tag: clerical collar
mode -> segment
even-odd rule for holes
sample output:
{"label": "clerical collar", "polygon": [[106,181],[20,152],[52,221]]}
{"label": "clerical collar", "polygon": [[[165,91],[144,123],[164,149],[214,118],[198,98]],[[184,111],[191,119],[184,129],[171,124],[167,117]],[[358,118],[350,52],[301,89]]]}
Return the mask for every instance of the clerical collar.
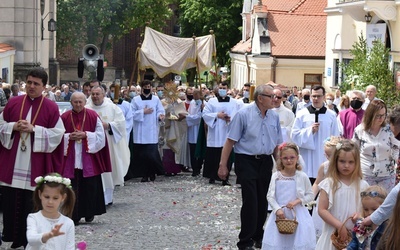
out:
{"label": "clerical collar", "polygon": [[218,98],[218,102],[229,102],[230,101],[230,97],[228,96],[227,96],[224,98],[223,98],[220,96],[216,97]]}
{"label": "clerical collar", "polygon": [[[317,109],[311,105],[307,107],[307,108],[311,114],[315,114]],[[327,109],[324,105],[323,107],[319,109],[319,114],[325,114],[327,110]]]}
{"label": "clerical collar", "polygon": [[152,100],[152,94],[148,94],[150,95],[147,97],[142,94],[140,96],[142,100]]}

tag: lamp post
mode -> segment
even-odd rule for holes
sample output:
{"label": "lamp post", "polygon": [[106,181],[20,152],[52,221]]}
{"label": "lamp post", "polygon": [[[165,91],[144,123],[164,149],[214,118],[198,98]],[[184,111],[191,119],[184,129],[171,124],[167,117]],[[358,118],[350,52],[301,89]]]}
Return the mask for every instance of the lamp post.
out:
{"label": "lamp post", "polygon": [[367,12],[367,14],[365,16],[365,21],[368,23],[370,23],[372,19],[372,17],[370,13],[371,12]]}

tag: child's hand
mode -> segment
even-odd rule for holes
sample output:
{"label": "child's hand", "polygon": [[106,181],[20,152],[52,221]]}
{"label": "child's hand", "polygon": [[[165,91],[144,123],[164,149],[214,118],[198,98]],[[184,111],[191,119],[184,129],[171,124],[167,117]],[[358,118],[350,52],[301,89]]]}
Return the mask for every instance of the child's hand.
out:
{"label": "child's hand", "polygon": [[348,240],[347,236],[348,238],[348,231],[346,227],[345,226],[341,227],[341,228],[338,233],[339,233],[340,239],[342,241],[346,241]]}
{"label": "child's hand", "polygon": [[351,219],[353,224],[355,224],[357,221],[358,220],[363,218],[359,215],[361,214],[355,213],[354,214],[352,217],[352,219]]}
{"label": "child's hand", "polygon": [[61,228],[63,224],[56,224],[52,230],[51,229],[50,236],[53,237],[54,237],[65,234],[65,232],[61,232],[60,229]]}
{"label": "child's hand", "polygon": [[276,213],[276,217],[280,219],[285,219],[285,217],[284,213],[282,209],[278,209]]}
{"label": "child's hand", "polygon": [[296,201],[292,201],[287,204],[286,207],[290,209],[294,209],[292,208],[297,205],[297,201],[295,200]]}

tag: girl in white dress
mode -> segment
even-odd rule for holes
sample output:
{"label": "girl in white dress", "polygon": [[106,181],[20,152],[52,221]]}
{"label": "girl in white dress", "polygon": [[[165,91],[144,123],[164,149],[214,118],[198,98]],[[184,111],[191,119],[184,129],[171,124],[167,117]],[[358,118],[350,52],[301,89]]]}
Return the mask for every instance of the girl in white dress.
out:
{"label": "girl in white dress", "polygon": [[[292,143],[284,143],[278,147],[280,158],[277,164],[277,171],[272,176],[269,189],[267,196],[268,202],[273,210],[268,219],[265,227],[262,245],[262,249],[267,250],[291,250],[295,249],[308,250],[314,250],[316,242],[315,231],[312,220],[307,208],[303,205],[313,200],[314,196],[308,176],[301,170],[301,166],[298,164],[299,154],[298,147]],[[293,215],[291,209],[294,209],[298,223],[297,229],[294,234],[280,234],[275,222],[276,218],[287,218],[292,219]]]}
{"label": "girl in white dress", "polygon": [[[326,176],[328,169],[329,165],[329,161],[334,152],[336,145],[341,139],[341,137],[337,136],[331,136],[324,140],[324,150],[325,156],[327,159],[327,161],[323,162],[319,168],[317,177],[315,181],[312,186],[313,194],[314,192],[315,198],[319,193],[319,188],[318,186],[320,182],[326,178]],[[321,236],[322,230],[323,221],[322,220],[318,213],[318,206],[316,205],[312,212],[312,216],[316,233],[317,239]],[[318,200],[317,198],[317,202],[318,204]]]}
{"label": "girl in white dress", "polygon": [[40,176],[35,179],[37,185],[33,195],[33,201],[35,210],[39,212],[29,214],[27,220],[27,236],[28,244],[25,249],[30,250],[51,250],[55,249],[60,250],[75,250],[75,231],[74,224],[71,218],[75,202],[75,195],[72,188],[70,179],[61,177],[59,174],[53,173],[44,177]]}
{"label": "girl in white dress", "polygon": [[318,212],[324,222],[321,236],[317,243],[316,249],[333,250],[337,249],[333,245],[331,239],[332,233],[337,229],[342,240],[347,239],[347,231],[353,228],[352,220],[348,220],[345,226],[341,227],[344,221],[351,216],[357,216],[357,213],[361,212],[361,203],[360,192],[368,187],[368,183],[362,180],[362,176],[360,164],[360,153],[357,145],[350,140],[344,139],[337,143],[335,151],[330,161],[326,179],[322,181],[319,185],[320,190],[318,208]]}

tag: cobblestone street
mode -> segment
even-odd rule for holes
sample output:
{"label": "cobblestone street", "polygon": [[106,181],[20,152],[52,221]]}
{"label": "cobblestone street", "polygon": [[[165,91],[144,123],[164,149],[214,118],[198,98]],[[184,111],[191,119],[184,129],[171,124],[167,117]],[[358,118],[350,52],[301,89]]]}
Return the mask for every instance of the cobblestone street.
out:
{"label": "cobblestone street", "polygon": [[[92,223],[85,223],[82,218],[80,225],[76,227],[76,242],[85,240],[90,250],[111,249],[213,249],[236,249],[236,244],[240,227],[239,215],[241,203],[240,190],[237,186],[224,187],[219,184],[208,184],[208,179],[190,176],[190,172],[173,177],[158,177],[154,183],[140,183],[138,179],[128,181],[124,187],[117,187],[114,193],[114,204],[107,207],[107,213],[101,216],[96,216]],[[232,178],[232,184],[236,179]]]}

